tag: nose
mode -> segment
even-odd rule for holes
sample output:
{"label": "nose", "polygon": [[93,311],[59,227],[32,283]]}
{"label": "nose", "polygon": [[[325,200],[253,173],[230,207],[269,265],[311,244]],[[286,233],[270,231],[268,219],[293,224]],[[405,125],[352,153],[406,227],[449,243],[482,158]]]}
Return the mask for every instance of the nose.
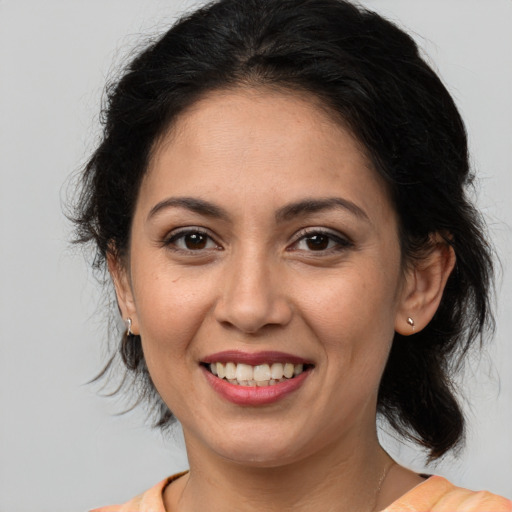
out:
{"label": "nose", "polygon": [[244,333],[254,334],[269,326],[285,326],[291,321],[293,311],[290,302],[286,297],[282,271],[270,262],[265,254],[254,254],[252,255],[242,255],[227,262],[221,285],[222,290],[215,308],[215,313],[217,321],[225,325],[235,328]]}

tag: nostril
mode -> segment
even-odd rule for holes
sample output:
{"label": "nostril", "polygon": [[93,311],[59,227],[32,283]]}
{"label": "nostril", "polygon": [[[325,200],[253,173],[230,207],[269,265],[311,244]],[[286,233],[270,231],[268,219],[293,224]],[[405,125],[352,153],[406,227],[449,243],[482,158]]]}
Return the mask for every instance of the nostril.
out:
{"label": "nostril", "polygon": [[239,330],[244,333],[253,335],[258,333],[267,326],[284,326],[288,324],[292,317],[292,309],[283,298],[279,297],[253,297],[251,298],[239,297],[230,302],[224,301],[216,305],[215,314],[217,321],[227,328],[234,328]]}

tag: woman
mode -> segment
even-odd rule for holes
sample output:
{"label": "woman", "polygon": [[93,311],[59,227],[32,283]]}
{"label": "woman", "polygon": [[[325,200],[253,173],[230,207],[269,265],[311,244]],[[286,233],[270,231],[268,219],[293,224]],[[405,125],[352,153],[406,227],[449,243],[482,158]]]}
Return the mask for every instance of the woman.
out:
{"label": "woman", "polygon": [[379,445],[376,430],[376,413],[383,415],[401,436],[414,440],[436,460],[463,440],[464,420],[451,385],[451,373],[459,359],[484,332],[490,320],[489,303],[492,262],[477,213],[464,192],[471,179],[464,126],[451,97],[406,34],[378,16],[340,0],[222,0],[186,17],[134,60],[109,94],[103,141],[86,167],[76,223],[79,241],[96,243],[98,265],[108,265],[126,330],[118,350],[134,389],[155,408],[159,427],[166,427],[177,417],[183,427],[191,471],[170,478],[125,505],[97,509],[102,511],[357,510],[512,510],[512,502],[489,493],[474,493],[456,487],[442,478],[416,474],[396,464]]}

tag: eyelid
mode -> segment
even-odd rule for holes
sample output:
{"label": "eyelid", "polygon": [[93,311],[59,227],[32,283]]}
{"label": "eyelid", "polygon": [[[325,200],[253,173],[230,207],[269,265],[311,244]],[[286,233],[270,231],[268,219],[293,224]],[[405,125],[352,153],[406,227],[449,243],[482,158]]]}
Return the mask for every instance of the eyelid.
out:
{"label": "eyelid", "polygon": [[338,231],[323,227],[308,227],[300,230],[294,235],[294,239],[288,248],[289,251],[298,250],[293,248],[301,241],[309,236],[318,235],[326,236],[337,243],[338,247],[334,248],[326,249],[322,251],[307,251],[309,252],[327,253],[327,252],[345,249],[354,245],[353,241],[346,235]]}
{"label": "eyelid", "polygon": [[199,226],[184,226],[172,230],[163,237],[162,245],[176,251],[192,253],[198,253],[210,250],[213,248],[198,249],[196,250],[180,248],[173,243],[188,234],[199,234],[205,236],[215,244],[215,250],[222,250],[223,248],[209,230]]}

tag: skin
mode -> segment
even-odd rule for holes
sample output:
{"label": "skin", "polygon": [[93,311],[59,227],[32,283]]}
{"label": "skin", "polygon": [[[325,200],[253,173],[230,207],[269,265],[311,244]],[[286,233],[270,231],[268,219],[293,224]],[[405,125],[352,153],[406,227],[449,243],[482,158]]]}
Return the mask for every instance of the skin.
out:
{"label": "skin", "polygon": [[[414,317],[416,331],[424,327],[433,316],[455,259],[451,250],[438,242],[418,266],[404,266],[399,243],[396,215],[384,183],[372,167],[357,140],[310,97],[255,88],[212,92],[183,114],[156,147],[139,193],[132,226],[129,257],[122,261],[111,255],[108,260],[123,317],[132,319],[132,331],[141,336],[146,361],[156,389],[183,426],[191,472],[165,489],[167,511],[338,510],[370,510],[383,507],[423,480],[402,467],[392,466],[377,494],[378,482],[393,463],[379,445],[375,428],[377,392],[395,331],[408,335],[414,333],[406,318]],[[239,406],[224,399],[209,386],[200,363],[211,353],[235,349],[251,353],[276,349],[312,361],[315,366],[301,387],[280,401],[263,406]],[[331,202],[313,211],[289,206],[327,199]],[[209,203],[209,210],[197,209],[197,199]]]}

